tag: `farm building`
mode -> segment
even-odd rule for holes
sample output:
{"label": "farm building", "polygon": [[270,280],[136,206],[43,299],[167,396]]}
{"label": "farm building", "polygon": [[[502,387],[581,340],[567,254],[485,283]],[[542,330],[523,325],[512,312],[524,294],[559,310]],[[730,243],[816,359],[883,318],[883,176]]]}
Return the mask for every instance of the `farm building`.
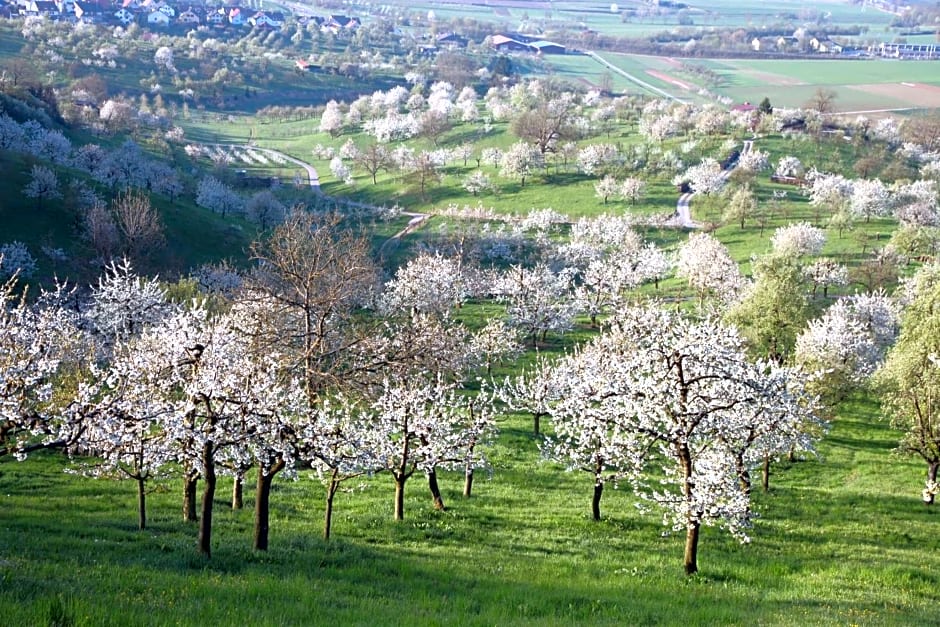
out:
{"label": "farm building", "polygon": [[528,43],[503,35],[493,35],[490,42],[492,47],[497,50],[502,52],[515,51],[531,51]]}
{"label": "farm building", "polygon": [[563,45],[548,41],[540,40],[541,41],[532,42],[528,45],[534,49],[537,54],[566,54],[566,47]]}
{"label": "farm building", "polygon": [[887,43],[883,42],[877,46],[874,46],[869,49],[873,54],[884,57],[915,59],[940,59],[940,45],[936,44]]}
{"label": "farm building", "polygon": [[515,35],[509,36],[501,34],[497,34],[490,38],[490,45],[495,49],[502,52],[514,51],[535,53],[540,55],[549,54],[565,54],[566,50],[565,46],[552,42],[540,39],[536,39],[523,35]]}
{"label": "farm building", "polygon": [[440,46],[459,47],[466,47],[468,43],[468,39],[456,33],[449,32],[447,33],[442,33],[437,35],[435,39],[436,44]]}

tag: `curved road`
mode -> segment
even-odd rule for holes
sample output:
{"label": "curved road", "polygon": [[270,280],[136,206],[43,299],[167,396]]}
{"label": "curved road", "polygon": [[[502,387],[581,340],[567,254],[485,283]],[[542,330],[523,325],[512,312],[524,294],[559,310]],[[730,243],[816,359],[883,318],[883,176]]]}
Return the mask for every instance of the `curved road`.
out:
{"label": "curved road", "polygon": [[[316,192],[320,192],[320,185],[318,173],[312,165],[277,150],[244,144],[204,144],[211,146],[243,148],[265,153],[285,160],[301,168],[307,173],[309,186]],[[380,248],[380,254],[386,253],[387,249],[398,243],[403,237],[416,230],[429,218],[430,214],[402,211],[401,215],[410,216],[411,220],[407,224],[405,228],[391,236]],[[349,205],[362,208],[379,209],[375,206],[343,199]]]}
{"label": "curved road", "polygon": [[[683,228],[692,229],[698,228],[700,225],[691,218],[690,207],[690,201],[695,192],[689,192],[681,194],[677,203],[676,212],[670,224]],[[741,152],[742,155],[749,152],[753,146],[754,140],[745,140]],[[722,172],[722,178],[727,179],[735,168],[731,168]]]}
{"label": "curved road", "polygon": [[306,173],[308,177],[308,185],[316,191],[320,192],[320,185],[318,173],[314,167],[307,163],[279,151],[247,144],[210,143],[206,143],[201,145],[216,147],[231,148],[240,148],[265,153],[285,160],[303,169]]}
{"label": "curved road", "polygon": [[271,149],[252,146],[244,146],[247,148],[279,157],[304,169],[307,173],[309,186],[319,192],[320,186],[318,173],[314,167],[309,164],[284,153]]}

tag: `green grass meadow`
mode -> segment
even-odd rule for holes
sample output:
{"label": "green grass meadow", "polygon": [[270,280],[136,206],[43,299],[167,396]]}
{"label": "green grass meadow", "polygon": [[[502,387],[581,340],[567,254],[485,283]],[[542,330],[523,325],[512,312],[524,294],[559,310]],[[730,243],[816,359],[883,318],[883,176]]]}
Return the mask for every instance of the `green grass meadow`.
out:
{"label": "green grass meadow", "polygon": [[[252,552],[253,492],[247,484],[245,510],[231,510],[226,477],[216,494],[212,559],[198,555],[195,525],[181,522],[181,483],[175,476],[150,484],[148,530],[137,530],[135,484],[80,477],[59,453],[42,452],[22,462],[0,456],[0,625],[597,625],[940,625],[940,511],[921,504],[924,464],[892,452],[900,436],[885,423],[873,395],[863,391],[838,406],[816,456],[773,465],[770,492],[754,492],[755,521],[747,545],[712,527],[703,531],[697,576],[685,577],[682,569],[683,533],[669,532],[657,512],[643,513],[627,485],[605,489],[600,523],[590,520],[591,477],[542,461],[529,416],[506,413],[499,417],[501,435],[488,451],[493,473],[478,473],[473,498],[462,498],[462,473],[444,473],[441,480],[447,511],[435,511],[420,473],[407,483],[404,521],[392,521],[393,480],[385,474],[347,483],[336,499],[332,541],[322,541],[324,488],[309,470],[301,470],[296,482],[279,475],[272,491],[270,551]],[[246,114],[264,103],[303,104],[350,96],[366,84],[324,75],[299,75],[282,63],[268,83],[249,97],[229,88],[224,112],[195,111],[183,124],[188,142],[246,144],[276,149],[317,167],[326,199],[307,190],[284,191],[301,202],[330,202],[329,196],[435,214],[450,204],[488,207],[505,216],[548,206],[573,218],[624,213],[646,216],[673,212],[679,195],[666,173],[649,178],[646,197],[636,205],[596,198],[593,178],[576,172],[574,164],[553,165],[522,183],[502,178],[491,164],[482,166],[501,190],[473,197],[460,184],[478,165],[451,164],[423,193],[397,172],[381,172],[376,183],[359,170],[352,186],[335,179],[314,146],[370,141],[361,131],[334,138],[319,132],[317,119],[274,124]],[[896,107],[904,101],[851,90],[847,85],[913,82],[940,85],[940,63],[820,61],[694,60],[721,74],[722,84],[709,89],[741,101],[769,97],[775,106],[799,106],[823,85],[837,89],[837,109]],[[197,264],[229,257],[242,260],[257,230],[245,220],[221,218],[193,204],[195,180],[187,179],[186,200],[155,199],[167,228],[167,247],[153,265],[181,272]],[[21,193],[32,163],[0,151],[0,242],[23,239],[35,253],[45,244],[63,246],[70,259],[89,257],[70,199],[41,210]],[[789,194],[763,233],[754,223],[721,225],[715,232],[747,273],[752,255],[768,252],[774,227],[818,218],[799,190],[772,184],[764,171],[753,182],[762,204],[784,188]],[[772,134],[758,138],[755,147],[769,152],[772,164],[783,155],[797,154],[806,166],[851,174],[866,149],[838,139],[796,140]],[[823,254],[854,267],[865,258],[862,247],[882,246],[897,224],[875,219],[841,236],[829,228]],[[638,32],[661,24],[623,22],[604,4],[568,1],[527,9],[570,21],[576,16],[604,33]],[[648,74],[657,71],[698,86],[668,58],[604,55],[623,69],[681,97],[675,85]],[[751,11],[726,0],[708,0],[695,11],[717,13],[716,25],[759,21],[800,7],[776,0]],[[442,146],[508,147],[515,139],[503,121],[484,134],[471,125],[457,125],[439,141]],[[557,76],[593,86],[605,79],[605,70],[589,58],[572,55],[546,60]],[[389,270],[405,260],[448,219],[436,214],[383,259]],[[559,356],[597,332],[582,319],[570,334],[549,337],[540,352]],[[455,314],[472,329],[504,311],[499,304],[470,303]],[[67,274],[87,283],[101,269],[54,263],[38,254],[41,275]],[[641,292],[692,305],[685,282],[673,278]],[[587,141],[619,144],[624,151],[642,141],[633,123]],[[410,220],[403,217],[367,226],[375,251]],[[685,230],[641,228],[643,236],[672,251],[688,236]],[[864,9],[840,2],[823,2],[812,7],[831,12],[836,23],[852,23]],[[692,200],[692,218],[710,222],[725,201]],[[712,137],[682,157],[688,164],[718,154],[720,141]],[[466,16],[465,7],[426,2],[408,7]],[[501,19],[516,25],[526,8],[515,6],[498,11]],[[812,301],[815,310],[858,287],[853,285]],[[498,375],[513,374],[536,358],[532,351]],[[613,75],[614,90],[641,94],[634,84]],[[0,29],[0,55],[13,48],[8,29]],[[257,167],[251,173],[290,175],[291,168]],[[664,148],[680,151],[686,137],[666,140]],[[419,150],[435,148],[424,138],[408,143]],[[495,8],[474,4],[471,14],[496,13]],[[393,84],[381,76],[367,91]],[[891,17],[867,10],[874,24]],[[79,174],[59,168],[61,182]]]}
{"label": "green grass meadow", "polygon": [[493,477],[477,481],[474,498],[462,499],[459,475],[445,475],[442,484],[448,511],[435,512],[420,476],[407,485],[405,521],[391,521],[392,480],[381,474],[337,496],[333,541],[321,540],[322,487],[303,472],[296,482],[278,479],[272,496],[271,551],[251,552],[252,501],[241,512],[229,509],[224,479],[217,494],[213,557],[206,561],[196,554],[195,527],[180,522],[178,483],[161,483],[150,493],[151,526],[144,532],[136,530],[134,484],[81,478],[63,473],[64,459],[56,454],[40,454],[24,462],[0,459],[0,615],[8,625],[403,624],[554,624],[935,625],[940,559],[936,529],[939,514],[919,503],[920,465],[891,456],[897,435],[879,421],[877,407],[865,397],[846,404],[820,448],[820,457],[774,466],[770,493],[755,495],[756,521],[749,544],[742,545],[717,529],[705,530],[700,549],[700,574],[690,579],[681,574],[682,534],[665,534],[657,514],[640,514],[628,489],[607,489],[602,504],[604,521],[590,521],[590,477],[540,462],[528,417],[505,416],[499,441],[492,449]]}

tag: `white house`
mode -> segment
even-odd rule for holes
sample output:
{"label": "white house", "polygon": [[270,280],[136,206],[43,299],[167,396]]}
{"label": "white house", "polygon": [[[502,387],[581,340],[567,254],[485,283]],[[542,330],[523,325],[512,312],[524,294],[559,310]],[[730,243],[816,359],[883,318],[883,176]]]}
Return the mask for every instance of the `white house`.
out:
{"label": "white house", "polygon": [[[181,12],[177,18],[177,21],[184,24],[196,24],[200,23],[200,19],[198,15],[192,9],[188,9],[188,10]],[[220,20],[221,22],[221,15]]]}
{"label": "white house", "polygon": [[279,28],[283,23],[283,15],[279,13],[274,13],[262,11],[258,11],[248,19],[248,23],[252,26],[263,26],[273,28]]}
{"label": "white house", "polygon": [[158,10],[152,12],[148,14],[147,18],[147,22],[149,25],[160,26],[168,26],[170,22],[170,17]]}

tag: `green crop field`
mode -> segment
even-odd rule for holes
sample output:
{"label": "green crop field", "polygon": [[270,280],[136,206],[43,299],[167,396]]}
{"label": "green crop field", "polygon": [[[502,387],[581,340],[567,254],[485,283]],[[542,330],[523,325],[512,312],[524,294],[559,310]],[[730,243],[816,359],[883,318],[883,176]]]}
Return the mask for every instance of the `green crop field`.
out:
{"label": "green crop field", "polygon": [[[678,24],[678,11],[673,11],[658,15],[648,12],[644,3],[633,1],[614,3],[589,0],[567,0],[548,2],[518,2],[494,0],[485,4],[462,4],[454,1],[440,2],[427,0],[406,3],[399,0],[392,0],[383,4],[413,11],[423,16],[433,13],[436,19],[464,17],[491,23],[497,28],[514,30],[524,23],[536,24],[548,32],[564,29],[589,29],[605,35],[621,37],[647,37],[656,33],[674,29]],[[830,0],[806,5],[783,1],[742,3],[729,0],[707,0],[692,4],[683,13],[684,19],[691,20],[690,27],[756,27],[793,21],[811,21],[817,16],[824,16],[826,24],[840,27],[862,25],[873,29],[886,27],[893,18],[890,14],[836,0]]]}
{"label": "green crop field", "polygon": [[[703,101],[696,93],[701,86],[717,94],[731,98],[735,102],[756,102],[766,96],[777,106],[798,107],[804,105],[819,88],[831,89],[836,92],[835,108],[841,111],[940,107],[940,64],[933,61],[903,61],[883,59],[856,60],[812,59],[791,60],[711,59],[682,59],[667,57],[603,53],[602,57],[619,68],[677,97],[694,101]],[[703,66],[714,71],[719,77],[717,84],[705,84],[702,78],[683,70],[682,63]],[[576,57],[578,61],[566,61],[566,76],[577,76],[579,71],[590,72],[597,64],[588,57]]]}
{"label": "green crop field", "polygon": [[838,60],[775,61],[761,60],[708,61],[708,65],[722,76],[723,82],[717,91],[738,101],[755,101],[766,95],[774,102],[784,106],[799,106],[804,104],[817,88],[832,88],[837,93],[836,108],[842,110],[940,106],[940,65],[931,61],[903,61],[874,59],[858,61]]}
{"label": "green crop field", "polygon": [[547,75],[557,77],[572,84],[588,88],[599,88],[608,80],[612,90],[618,93],[629,94],[650,95],[647,91],[616,73],[611,72],[600,64],[587,57],[576,55],[558,55],[546,60]]}

